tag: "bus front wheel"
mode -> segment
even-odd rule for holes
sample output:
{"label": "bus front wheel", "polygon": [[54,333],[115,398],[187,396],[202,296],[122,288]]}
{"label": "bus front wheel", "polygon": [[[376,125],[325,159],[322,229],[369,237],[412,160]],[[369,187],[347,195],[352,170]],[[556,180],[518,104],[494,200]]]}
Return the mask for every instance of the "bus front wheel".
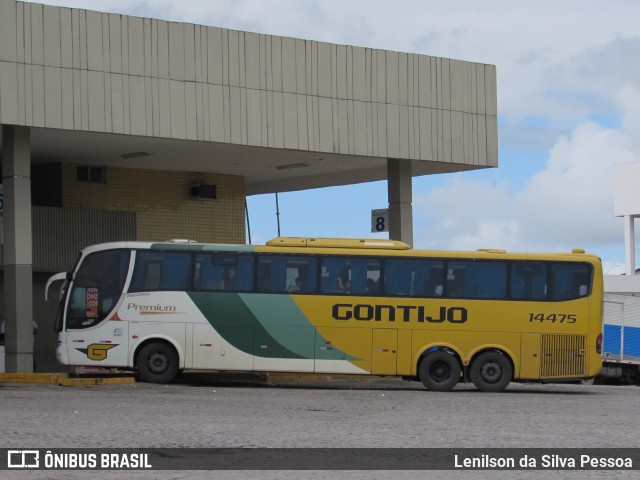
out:
{"label": "bus front wheel", "polygon": [[178,361],[178,356],[174,348],[165,343],[149,343],[141,349],[137,356],[136,365],[140,379],[145,382],[156,383],[169,383],[177,376],[179,368]]}
{"label": "bus front wheel", "polygon": [[418,374],[421,381],[427,389],[435,391],[449,391],[460,381],[461,368],[460,364],[455,356],[445,351],[440,350],[427,354],[420,363]]}
{"label": "bus front wheel", "polygon": [[470,376],[473,383],[479,390],[487,392],[502,392],[512,380],[513,372],[513,368],[508,358],[503,354],[497,351],[487,351],[479,355],[472,363],[470,369]]}

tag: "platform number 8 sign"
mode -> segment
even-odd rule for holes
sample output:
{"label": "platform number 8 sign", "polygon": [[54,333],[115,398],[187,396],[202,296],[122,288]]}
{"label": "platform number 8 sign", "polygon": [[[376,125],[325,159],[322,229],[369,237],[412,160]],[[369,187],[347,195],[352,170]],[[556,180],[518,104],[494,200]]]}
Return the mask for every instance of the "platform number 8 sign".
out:
{"label": "platform number 8 sign", "polygon": [[389,230],[389,219],[388,221],[389,209],[378,209],[371,211],[371,233],[388,232]]}

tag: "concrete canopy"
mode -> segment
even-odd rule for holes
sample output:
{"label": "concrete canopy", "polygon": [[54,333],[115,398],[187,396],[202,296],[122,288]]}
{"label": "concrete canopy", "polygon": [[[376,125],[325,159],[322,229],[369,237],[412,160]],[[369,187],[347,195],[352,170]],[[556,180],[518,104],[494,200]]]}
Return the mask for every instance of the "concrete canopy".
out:
{"label": "concrete canopy", "polygon": [[[248,195],[350,184],[387,179],[387,158],[269,148],[208,142],[203,142],[52,129],[32,128],[31,133],[32,164],[65,162],[87,165],[166,170],[177,170],[177,162],[181,171],[208,172],[243,176],[245,180]],[[413,176],[467,170],[479,167],[462,164],[413,160],[412,170]]]}
{"label": "concrete canopy", "polygon": [[128,16],[10,1],[0,3],[0,123],[32,127],[31,139],[32,163],[58,162],[222,173],[245,176],[248,194],[295,190],[386,179],[386,158],[411,160],[413,176],[497,166],[497,126],[495,66],[419,55],[355,47]]}

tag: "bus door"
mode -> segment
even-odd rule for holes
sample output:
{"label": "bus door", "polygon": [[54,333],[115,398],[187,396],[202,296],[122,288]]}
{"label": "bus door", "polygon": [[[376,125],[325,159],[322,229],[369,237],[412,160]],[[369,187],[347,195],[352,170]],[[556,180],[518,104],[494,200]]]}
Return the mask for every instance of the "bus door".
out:
{"label": "bus door", "polygon": [[115,312],[122,296],[122,291],[129,265],[129,252],[122,250],[110,250],[93,253],[85,258],[75,274],[71,285],[61,341],[66,344],[69,364],[105,366],[126,366],[128,349],[128,324],[120,319]]}
{"label": "bus door", "polygon": [[372,354],[372,373],[378,375],[395,375],[397,372],[397,330],[393,329],[373,329]]}

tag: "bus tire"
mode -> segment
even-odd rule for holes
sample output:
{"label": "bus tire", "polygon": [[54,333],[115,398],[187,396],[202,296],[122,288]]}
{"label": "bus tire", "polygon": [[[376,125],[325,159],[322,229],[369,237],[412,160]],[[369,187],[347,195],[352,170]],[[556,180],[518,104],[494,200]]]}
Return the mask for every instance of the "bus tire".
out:
{"label": "bus tire", "polygon": [[177,353],[173,347],[163,342],[155,342],[145,345],[139,352],[136,359],[136,366],[141,381],[152,383],[169,383],[177,376],[179,368],[179,361]]}
{"label": "bus tire", "polygon": [[428,354],[420,362],[418,374],[421,381],[428,390],[439,391],[449,391],[456,386],[460,379],[461,369],[460,363],[454,355],[443,350],[439,350]]}
{"label": "bus tire", "polygon": [[510,361],[503,353],[496,351],[486,351],[477,356],[473,361],[470,368],[470,376],[473,383],[480,391],[489,392],[500,392],[504,390],[511,381],[513,376],[513,368]]}

